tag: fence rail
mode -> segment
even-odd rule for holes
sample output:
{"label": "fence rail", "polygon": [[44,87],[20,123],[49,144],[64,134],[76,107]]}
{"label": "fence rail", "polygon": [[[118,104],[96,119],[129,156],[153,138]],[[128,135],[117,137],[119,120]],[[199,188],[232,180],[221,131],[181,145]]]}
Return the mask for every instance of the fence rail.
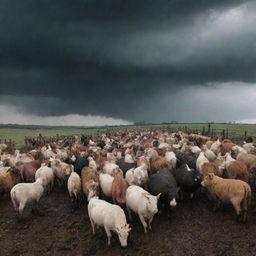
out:
{"label": "fence rail", "polygon": [[[181,125],[171,126],[173,125],[155,126],[146,127],[144,126],[138,127],[134,127],[115,129],[108,129],[105,131],[108,135],[118,130],[127,131],[137,129],[162,130],[162,131],[175,132],[181,131],[189,134],[193,133],[211,137],[218,136],[222,136],[223,138],[227,138],[231,140],[235,143],[241,144],[245,140],[250,137],[256,142],[256,135],[255,137],[256,132],[252,134],[246,130],[238,130],[227,128],[223,129],[219,129],[214,127],[210,124],[206,125],[198,128],[190,127],[186,125]],[[56,136],[49,137],[43,136],[40,134],[35,137],[31,137],[25,136],[25,145],[21,148],[27,149],[31,149],[43,146],[47,144],[56,142],[62,139],[71,140],[75,136],[71,135],[67,136],[56,134]],[[12,139],[8,139],[1,140],[0,138],[0,143],[5,143],[8,147],[9,151],[13,152],[16,146],[16,142]],[[89,134],[85,134],[88,136],[97,136],[102,132],[99,130],[94,131],[96,132]]]}

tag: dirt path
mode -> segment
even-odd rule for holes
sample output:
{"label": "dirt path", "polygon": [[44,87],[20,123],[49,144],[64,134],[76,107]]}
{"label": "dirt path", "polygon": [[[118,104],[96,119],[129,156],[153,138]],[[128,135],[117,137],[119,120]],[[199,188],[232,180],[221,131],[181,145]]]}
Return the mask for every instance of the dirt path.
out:
{"label": "dirt path", "polygon": [[256,214],[249,213],[247,224],[236,223],[235,217],[232,207],[227,207],[217,212],[212,212],[212,207],[205,196],[200,196],[192,202],[188,201],[180,202],[176,209],[174,210],[170,219],[163,215],[157,215],[153,222],[153,230],[144,236],[141,224],[137,218],[131,223],[132,229],[129,236],[128,247],[124,249],[120,247],[118,239],[115,234],[112,238],[112,246],[108,249],[106,236],[103,230],[98,232],[96,236],[92,236],[87,211],[85,206],[80,209],[74,209],[68,197],[68,192],[56,188],[51,194],[42,198],[39,213],[29,212],[30,208],[24,213],[28,215],[24,221],[17,221],[11,202],[9,198],[1,199],[0,204],[0,256],[29,255],[54,255],[58,256],[69,255],[102,255],[106,256],[129,255],[138,255],[143,256],[158,255],[188,256],[192,255],[209,256],[245,256],[256,255]]}

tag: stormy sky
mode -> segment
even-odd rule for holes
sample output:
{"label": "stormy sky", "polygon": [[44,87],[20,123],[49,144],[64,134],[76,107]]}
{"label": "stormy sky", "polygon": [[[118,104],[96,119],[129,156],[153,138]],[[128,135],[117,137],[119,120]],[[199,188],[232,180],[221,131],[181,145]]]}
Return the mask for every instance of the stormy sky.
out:
{"label": "stormy sky", "polygon": [[19,123],[78,125],[124,124],[137,121],[158,122],[175,120],[180,122],[235,121],[256,122],[256,1],[218,0],[46,0],[2,0],[0,7],[0,123]]}

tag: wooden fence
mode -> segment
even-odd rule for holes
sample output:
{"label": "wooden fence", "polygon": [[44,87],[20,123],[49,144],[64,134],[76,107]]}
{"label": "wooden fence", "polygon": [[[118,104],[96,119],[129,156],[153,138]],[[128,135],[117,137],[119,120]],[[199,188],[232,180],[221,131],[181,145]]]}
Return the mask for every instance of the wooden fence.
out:
{"label": "wooden fence", "polygon": [[[173,126],[155,127],[145,128],[141,127],[140,129],[160,130],[165,131],[172,132],[176,132],[181,131],[189,134],[192,133],[198,134],[211,137],[216,136],[220,136],[230,139],[235,143],[241,144],[244,141],[249,137],[252,137],[253,141],[256,141],[256,136],[254,136],[245,131],[243,133],[233,130],[227,128],[225,129],[219,129],[213,128],[210,124],[196,129],[186,126],[187,125],[173,127]],[[57,142],[63,139],[72,143],[74,142],[74,135],[69,136],[65,136],[56,134],[56,136],[50,137],[45,137],[40,134],[36,137],[25,137],[25,144],[23,148],[29,150],[34,148],[41,147],[47,144]],[[8,140],[6,139],[1,141],[0,138],[0,143],[5,143],[7,146],[9,151],[12,152],[15,150],[16,142],[10,139]],[[101,133],[99,129],[95,133],[91,134],[87,134],[87,136],[97,137]],[[114,129],[108,129],[105,133],[109,135],[114,133],[118,130]],[[131,128],[119,128],[124,132],[131,130],[133,130],[132,126]]]}

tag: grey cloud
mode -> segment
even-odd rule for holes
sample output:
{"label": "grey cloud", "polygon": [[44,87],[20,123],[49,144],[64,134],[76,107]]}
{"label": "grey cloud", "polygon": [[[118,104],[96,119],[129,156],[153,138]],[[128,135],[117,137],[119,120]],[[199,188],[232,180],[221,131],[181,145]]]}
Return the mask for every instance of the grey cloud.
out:
{"label": "grey cloud", "polygon": [[[255,1],[232,1],[152,0],[137,1],[91,0],[61,1],[3,0],[0,11],[0,26],[3,36],[0,42],[0,93],[2,101],[6,104],[16,104],[25,112],[42,116],[57,116],[69,114],[92,115],[100,115],[132,121],[144,119],[148,121],[163,121],[179,110],[180,100],[172,98],[169,102],[165,95],[175,95],[185,100],[181,93],[185,90],[197,92],[199,84],[212,93],[213,84],[222,84],[236,82],[255,85],[256,50],[255,46],[256,34],[255,26],[256,20],[255,14],[256,8]],[[191,114],[181,114],[180,119],[189,119]],[[199,111],[201,118],[205,118],[204,113],[200,112],[195,105],[190,107]],[[166,113],[158,113],[159,109],[165,109]],[[209,105],[208,110],[213,110]]]}

